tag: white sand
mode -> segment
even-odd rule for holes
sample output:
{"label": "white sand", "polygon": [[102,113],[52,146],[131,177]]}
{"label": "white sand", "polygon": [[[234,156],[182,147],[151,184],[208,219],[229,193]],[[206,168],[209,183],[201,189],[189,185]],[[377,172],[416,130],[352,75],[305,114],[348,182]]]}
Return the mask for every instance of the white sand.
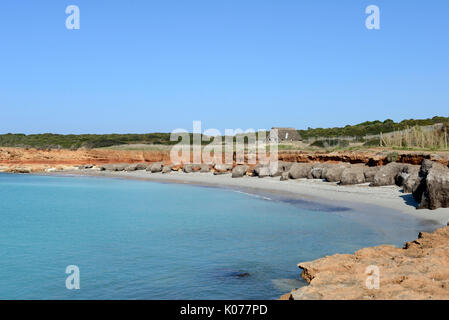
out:
{"label": "white sand", "polygon": [[239,178],[231,178],[231,174],[217,175],[210,173],[182,173],[174,172],[166,174],[143,171],[125,172],[119,172],[84,170],[70,172],[60,173],[51,173],[51,175],[80,175],[108,177],[145,180],[161,182],[193,184],[208,186],[234,188],[249,192],[258,192],[271,193],[288,197],[305,199],[333,205],[343,205],[351,207],[351,204],[375,205],[408,214],[418,218],[432,221],[445,226],[449,220],[449,208],[443,208],[436,210],[417,210],[415,202],[410,194],[403,194],[400,188],[395,186],[379,187],[370,187],[366,184],[361,185],[343,186],[318,180],[300,179],[296,180],[280,181],[280,177],[270,178],[247,177]]}

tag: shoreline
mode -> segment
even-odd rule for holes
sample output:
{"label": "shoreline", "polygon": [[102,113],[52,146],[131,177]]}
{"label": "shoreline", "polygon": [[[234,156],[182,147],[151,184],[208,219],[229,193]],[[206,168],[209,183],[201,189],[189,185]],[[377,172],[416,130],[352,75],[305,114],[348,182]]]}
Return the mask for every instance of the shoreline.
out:
{"label": "shoreline", "polygon": [[252,177],[232,178],[230,174],[216,175],[209,173],[185,173],[173,172],[166,174],[149,172],[140,170],[129,172],[122,171],[114,172],[108,171],[74,170],[72,171],[40,173],[37,175],[54,176],[96,177],[125,179],[165,183],[171,183],[231,189],[267,197],[272,196],[280,200],[297,200],[335,207],[345,207],[353,209],[358,209],[362,206],[378,207],[411,216],[424,222],[432,222],[440,226],[445,226],[449,220],[449,208],[442,208],[435,210],[424,209],[416,210],[416,203],[411,195],[402,193],[401,188],[396,186],[369,187],[368,184],[342,186],[335,183],[325,182],[321,180],[302,179],[282,181],[277,177],[256,178]]}
{"label": "shoreline", "polygon": [[[401,188],[396,186],[378,187],[370,187],[366,184],[345,186],[313,179],[303,179],[280,181],[279,177],[256,178],[252,177],[232,178],[230,174],[216,175],[212,173],[189,173],[173,172],[166,174],[143,171],[97,171],[80,169],[72,171],[40,173],[35,175],[47,176],[104,178],[183,184],[201,187],[210,187],[247,193],[260,196],[268,200],[299,201],[301,206],[308,203],[330,208],[335,211],[349,211],[353,218],[371,225],[384,225],[386,234],[399,234],[410,221],[420,231],[417,240],[409,239],[410,233],[404,238],[406,243],[404,247],[386,243],[373,247],[361,248],[353,254],[336,253],[307,262],[301,262],[297,265],[302,271],[301,276],[309,283],[281,296],[280,300],[341,299],[340,295],[335,295],[334,288],[341,288],[345,299],[400,299],[409,298],[430,299],[434,296],[438,298],[447,299],[447,293],[441,292],[440,283],[436,283],[432,277],[423,276],[413,265],[422,265],[431,269],[437,266],[436,272],[446,266],[445,262],[439,261],[434,250],[440,250],[443,257],[447,254],[447,237],[449,214],[449,207],[436,210],[423,209],[417,210],[416,203],[401,192]],[[364,287],[366,265],[374,263],[382,268],[382,289],[374,294]],[[423,295],[419,286],[412,285],[415,278],[425,284],[424,290],[428,296]],[[401,294],[396,297],[397,286],[404,278],[407,283],[406,287],[400,289]],[[410,261],[403,267],[402,260]],[[396,224],[403,219],[404,224]],[[329,274],[329,269],[332,276],[324,277]],[[344,268],[350,265],[349,270]],[[425,245],[422,237],[426,239]]]}

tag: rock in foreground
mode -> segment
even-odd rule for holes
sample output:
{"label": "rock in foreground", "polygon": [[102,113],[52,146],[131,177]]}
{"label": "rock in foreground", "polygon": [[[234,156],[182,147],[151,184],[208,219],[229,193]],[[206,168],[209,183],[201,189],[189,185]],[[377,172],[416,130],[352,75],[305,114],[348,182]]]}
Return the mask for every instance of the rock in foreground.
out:
{"label": "rock in foreground", "polygon": [[[430,233],[420,233],[417,240],[406,243],[403,248],[397,248],[393,246],[385,245],[360,250],[352,254],[338,254],[298,265],[302,270],[302,276],[310,285],[292,291],[291,296],[283,296],[283,298],[302,299],[336,299],[340,300],[353,299],[357,300],[364,299],[449,299],[449,225]],[[379,270],[379,289],[371,289],[367,288],[367,282],[372,283],[369,277],[373,275],[366,269],[370,266],[377,266]]]}

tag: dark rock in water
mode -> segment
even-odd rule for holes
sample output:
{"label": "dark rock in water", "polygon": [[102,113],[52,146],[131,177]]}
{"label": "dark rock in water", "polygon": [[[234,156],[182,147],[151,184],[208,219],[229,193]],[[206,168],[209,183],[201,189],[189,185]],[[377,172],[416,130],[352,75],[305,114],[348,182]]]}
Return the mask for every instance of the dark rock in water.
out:
{"label": "dark rock in water", "polygon": [[249,277],[251,275],[249,273],[245,272],[243,273],[238,273],[236,276],[239,278],[245,277]]}
{"label": "dark rock in water", "polygon": [[231,271],[226,274],[227,277],[237,278],[241,278],[248,277],[250,276],[250,274],[246,272]]}

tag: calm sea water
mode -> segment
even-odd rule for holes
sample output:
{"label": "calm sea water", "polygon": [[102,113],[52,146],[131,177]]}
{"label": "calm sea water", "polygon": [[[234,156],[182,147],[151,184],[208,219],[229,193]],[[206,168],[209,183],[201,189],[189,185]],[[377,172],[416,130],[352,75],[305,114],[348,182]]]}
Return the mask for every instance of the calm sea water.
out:
{"label": "calm sea water", "polygon": [[[350,253],[362,247],[376,245],[386,242],[399,245],[414,238],[420,227],[418,222],[403,216],[382,215],[377,211],[365,213],[298,201],[278,201],[230,190],[139,181],[78,177],[58,177],[0,174],[0,299],[271,299],[305,284],[300,278],[297,263],[336,253]],[[67,275],[65,271],[68,265],[77,265],[80,270],[80,290],[68,290],[65,285]],[[250,273],[245,277],[238,277],[238,273]]]}

